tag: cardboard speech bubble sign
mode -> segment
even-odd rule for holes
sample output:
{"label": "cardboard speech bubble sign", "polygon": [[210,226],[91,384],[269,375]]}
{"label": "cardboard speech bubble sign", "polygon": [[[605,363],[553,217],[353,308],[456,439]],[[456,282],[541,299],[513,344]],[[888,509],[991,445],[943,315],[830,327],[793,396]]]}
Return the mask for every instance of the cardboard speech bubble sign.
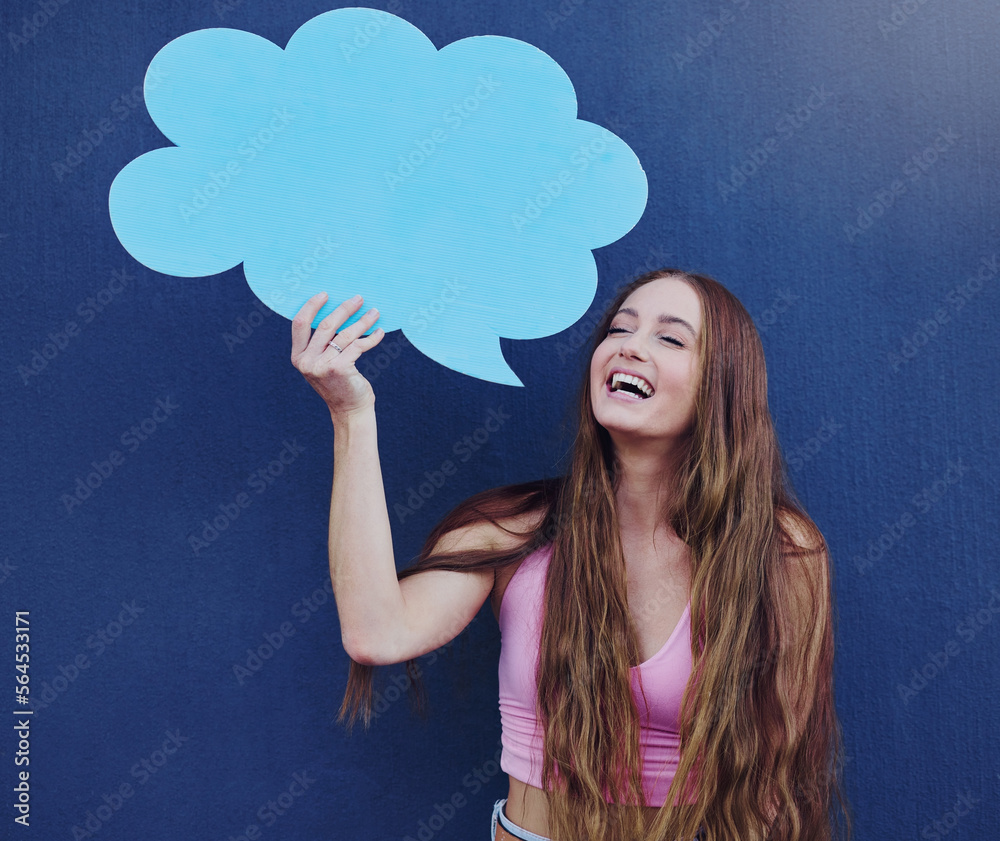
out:
{"label": "cardboard speech bubble sign", "polygon": [[522,385],[502,356],[498,338],[530,339],[558,333],[580,319],[592,301],[598,284],[592,250],[619,239],[639,222],[649,191],[641,164],[627,144],[607,129],[578,118],[573,84],[555,61],[530,44],[502,36],[471,36],[438,49],[416,28],[397,16],[369,8],[344,8],[321,14],[299,27],[284,49],[250,32],[220,28],[193,31],[166,44],[149,65],[144,92],[149,115],[174,146],[152,150],[129,163],[112,182],[108,204],[114,230],[128,253],[152,270],[180,277],[209,276],[242,264],[249,287],[266,306],[289,319],[319,290],[330,293],[313,326],[341,301],[358,292],[381,312],[378,324],[387,332],[400,328],[418,350],[455,371],[498,383]]}

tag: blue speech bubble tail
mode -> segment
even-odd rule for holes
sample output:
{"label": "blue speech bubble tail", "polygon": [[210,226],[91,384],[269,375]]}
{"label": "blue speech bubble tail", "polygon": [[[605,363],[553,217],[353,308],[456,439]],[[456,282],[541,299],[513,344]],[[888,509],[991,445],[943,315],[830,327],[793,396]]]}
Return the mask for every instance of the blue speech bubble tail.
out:
{"label": "blue speech bubble tail", "polygon": [[454,371],[491,382],[520,387],[524,385],[508,365],[502,353],[498,336],[489,334],[484,331],[462,331],[461,337],[456,337],[453,324],[446,330],[414,330],[412,334],[404,331],[408,340],[425,355]]}

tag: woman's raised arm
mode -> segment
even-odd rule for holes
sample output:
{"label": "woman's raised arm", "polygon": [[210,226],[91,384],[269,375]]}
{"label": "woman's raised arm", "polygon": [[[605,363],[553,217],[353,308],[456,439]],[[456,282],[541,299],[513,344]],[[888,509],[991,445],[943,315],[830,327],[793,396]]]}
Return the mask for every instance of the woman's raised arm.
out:
{"label": "woman's raised arm", "polygon": [[[379,460],[373,389],[354,365],[362,353],[378,344],[385,332],[361,335],[376,322],[377,310],[371,310],[343,332],[336,329],[361,306],[360,296],[341,304],[321,322],[310,338],[310,324],[325,301],[325,292],[308,300],[293,320],[292,363],[326,402],[334,427],[334,462],[328,542],[331,580],[339,615],[344,648],[355,662],[372,665],[402,662],[432,650],[455,637],[474,617],[493,588],[493,571],[469,573],[433,570],[412,576],[401,583],[397,580],[389,519]],[[488,544],[490,529],[473,526],[443,536],[438,549],[480,548]],[[333,340],[341,351],[329,344]]]}

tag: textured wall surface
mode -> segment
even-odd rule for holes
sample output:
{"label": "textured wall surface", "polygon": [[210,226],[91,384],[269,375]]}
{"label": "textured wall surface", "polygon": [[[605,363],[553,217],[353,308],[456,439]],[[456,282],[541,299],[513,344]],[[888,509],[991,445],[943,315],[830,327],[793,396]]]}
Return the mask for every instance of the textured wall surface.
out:
{"label": "textured wall surface", "polygon": [[[114,236],[107,210],[108,185],[127,161],[166,142],[144,109],[140,87],[149,60],[167,41],[194,29],[231,25],[283,44],[305,20],[332,7],[315,1],[5,0],[0,16],[0,127],[4,512],[0,544],[5,704],[15,712],[14,611],[30,614],[30,766],[15,766],[17,738],[9,723],[0,736],[3,838],[486,839],[492,802],[506,793],[498,758],[497,661],[500,636],[487,608],[452,646],[422,661],[433,713],[426,723],[412,717],[401,695],[402,667],[385,668],[379,718],[370,733],[348,736],[334,721],[347,673],[325,555],[333,434],[323,404],[289,363],[290,322],[260,310],[239,268],[204,280],[160,276],[132,260]],[[1000,828],[1000,735],[995,714],[1000,648],[1000,578],[996,527],[1000,214],[1000,14],[991,3],[726,1],[671,3],[570,0],[454,3],[398,0],[384,7],[414,23],[439,46],[470,35],[497,34],[529,41],[558,61],[575,84],[582,118],[610,127],[636,151],[650,179],[650,205],[632,233],[595,253],[601,280],[593,311],[619,286],[644,268],[673,265],[712,274],[734,291],[757,320],[768,357],[772,408],[795,486],[832,548],[838,611],[837,692],[858,838],[992,838]],[[587,319],[548,339],[502,343],[524,389],[476,381],[436,365],[392,332],[366,367],[376,392],[382,466],[398,565],[407,564],[443,513],[478,489],[555,473],[568,444],[561,424],[578,383]],[[30,828],[12,826],[15,773],[30,767]],[[448,459],[457,467],[438,487],[425,484]]]}

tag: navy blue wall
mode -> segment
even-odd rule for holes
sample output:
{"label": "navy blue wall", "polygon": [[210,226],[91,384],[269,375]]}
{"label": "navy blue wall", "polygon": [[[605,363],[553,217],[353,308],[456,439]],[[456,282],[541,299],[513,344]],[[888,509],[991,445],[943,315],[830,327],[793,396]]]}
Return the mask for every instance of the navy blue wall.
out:
{"label": "navy blue wall", "polygon": [[[0,550],[5,706],[15,712],[14,611],[31,612],[30,829],[13,827],[16,737],[9,723],[0,739],[4,837],[173,839],[486,838],[492,801],[505,793],[497,758],[497,629],[487,608],[453,646],[423,661],[433,716],[421,723],[398,698],[402,667],[386,668],[382,711],[372,732],[349,737],[333,721],[348,673],[327,573],[326,538],[333,434],[323,404],[289,363],[290,323],[261,312],[239,269],[203,280],[163,277],[134,262],[112,232],[107,209],[108,185],[126,162],[165,142],[145,111],[138,86],[155,51],[184,32],[218,25],[246,29],[283,45],[301,23],[332,6],[314,1],[6,0],[2,13],[2,183],[4,512]],[[772,407],[797,489],[832,547],[839,612],[837,689],[858,838],[989,838],[1000,825],[996,700],[1000,623],[996,487],[1000,217],[998,158],[1000,14],[988,4],[718,0],[668,4],[615,0],[467,3],[397,0],[385,7],[420,27],[439,46],[470,35],[501,34],[533,43],[558,61],[576,85],[581,117],[610,127],[635,149],[650,179],[650,205],[632,233],[596,253],[601,282],[594,310],[622,283],[646,267],[677,264],[726,282],[757,320],[769,358]],[[579,378],[582,331],[575,328],[535,342],[502,342],[523,389],[472,380],[427,360],[393,332],[369,362],[377,399],[383,472],[399,565],[409,562],[436,521],[458,501],[483,488],[554,473],[568,444],[560,424]],[[448,458],[458,470],[411,514],[397,507]],[[87,499],[68,502],[93,471],[105,472]],[[462,443],[483,426],[475,451]]]}

